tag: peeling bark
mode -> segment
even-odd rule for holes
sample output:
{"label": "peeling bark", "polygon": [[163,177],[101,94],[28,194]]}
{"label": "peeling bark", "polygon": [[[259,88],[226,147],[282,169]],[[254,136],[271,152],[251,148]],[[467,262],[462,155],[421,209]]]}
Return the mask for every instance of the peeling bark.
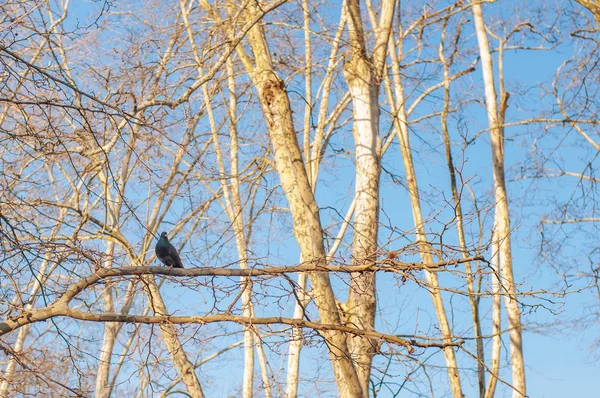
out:
{"label": "peeling bark", "polygon": [[[349,88],[353,105],[353,129],[355,156],[355,206],[353,246],[353,264],[373,264],[377,260],[379,220],[379,187],[381,167],[381,141],[379,135],[379,90],[383,66],[385,62],[395,7],[395,1],[384,1],[382,7],[381,20],[377,29],[377,38],[372,61],[367,56],[363,29],[358,0],[349,0],[347,4],[349,17],[349,32],[352,49],[352,59],[344,66],[344,76]],[[366,330],[374,330],[376,311],[376,284],[374,273],[351,273],[349,297],[344,307],[344,317],[346,322]],[[348,343],[364,396],[368,396],[372,360],[377,348],[376,342],[357,336],[348,336]]]}
{"label": "peeling bark", "polygon": [[[249,71],[252,79],[258,91],[269,131],[275,158],[275,165],[289,203],[294,225],[294,235],[298,243],[304,261],[325,264],[326,255],[319,212],[308,177],[293,124],[291,107],[285,86],[274,70],[261,23],[256,25],[249,32],[248,39],[255,58],[256,67]],[[337,383],[339,397],[363,397],[362,389],[346,344],[346,336],[338,331],[322,331],[322,335],[327,343]],[[323,323],[340,324],[340,317],[328,273],[315,272],[310,274],[313,290],[313,297]],[[253,13],[258,13],[258,4],[254,3],[251,7]]]}
{"label": "peeling bark", "polygon": [[[355,196],[356,204],[354,220],[353,255],[353,264],[373,263],[376,259],[379,222],[379,189],[381,153],[381,145],[379,134],[378,84],[371,68],[364,58],[356,58],[346,65],[344,72],[353,100],[355,156],[356,161],[355,184]],[[350,324],[369,330],[374,329],[376,309],[376,286],[374,273],[351,273],[349,297],[345,306],[346,311],[345,320]],[[368,384],[370,376],[372,359],[376,349],[376,344],[361,337],[349,336],[348,341],[350,352],[355,361],[355,365],[364,394],[368,396]]]}

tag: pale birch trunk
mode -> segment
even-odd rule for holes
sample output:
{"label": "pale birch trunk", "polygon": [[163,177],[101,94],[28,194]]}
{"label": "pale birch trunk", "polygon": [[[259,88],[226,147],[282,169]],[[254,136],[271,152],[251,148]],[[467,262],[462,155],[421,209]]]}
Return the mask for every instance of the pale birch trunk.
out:
{"label": "pale birch trunk", "polygon": [[[468,254],[464,229],[462,205],[457,183],[454,163],[451,148],[450,136],[447,122],[450,105],[450,77],[449,72],[450,64],[444,54],[444,44],[446,32],[446,26],[445,24],[440,41],[439,56],[444,68],[444,103],[441,118],[441,124],[444,140],[446,159],[455,211],[456,225],[459,246],[461,250],[461,254],[463,258],[467,258]],[[469,294],[469,300],[473,325],[474,335],[476,346],[479,396],[483,397],[485,393],[485,362],[480,317],[478,305],[479,301],[475,294],[474,281],[474,276],[470,262],[465,262],[466,283]]]}
{"label": "pale birch trunk", "polygon": [[[323,264],[326,260],[326,256],[318,207],[316,203],[304,164],[294,128],[290,102],[283,82],[274,70],[265,37],[262,25],[257,22],[248,33],[248,40],[254,56],[255,65],[238,45],[238,53],[258,91],[269,131],[275,157],[275,165],[289,203],[294,225],[294,233],[304,260]],[[321,333],[327,343],[340,397],[363,397],[362,389],[346,344],[346,335],[333,331],[322,331]],[[313,297],[323,323],[340,324],[340,318],[328,273],[316,272],[310,275],[313,288]],[[253,2],[250,7],[251,16],[256,16],[259,11],[258,3]]]}
{"label": "pale birch trunk", "polygon": [[[287,362],[286,384],[285,397],[288,398],[297,398],[299,377],[300,358],[300,354],[304,341],[303,334],[301,328],[293,327],[290,338],[290,342],[288,347]],[[309,302],[310,298],[305,291],[307,283],[307,273],[301,273],[298,277],[298,298],[300,302],[295,304],[293,318],[300,319],[304,318],[304,309]]]}
{"label": "pale birch trunk", "polygon": [[[311,71],[312,58],[310,40],[310,18],[307,0],[303,0],[306,63],[307,67],[305,74],[305,84],[308,102],[305,107],[304,130],[304,158],[307,165],[306,168],[313,194],[315,192],[319,170],[325,127],[327,123],[327,113],[335,62],[345,23],[345,5],[342,8],[339,25],[333,42],[326,75],[323,82],[321,101],[315,135],[311,146],[306,144],[310,139],[310,119],[312,107],[312,86]],[[301,328],[293,327],[288,348],[287,363],[286,386],[285,397],[292,398],[297,397],[300,361],[300,354],[304,342]],[[310,296],[306,293],[307,273],[300,273],[298,277],[298,301],[295,305],[293,317],[299,319],[304,318],[304,310],[310,300]],[[300,262],[304,262],[301,257]]]}
{"label": "pale birch trunk", "polygon": [[[525,372],[522,347],[521,315],[515,292],[515,283],[513,273],[510,234],[510,222],[504,168],[504,140],[502,124],[504,123],[502,115],[504,111],[498,109],[494,79],[492,61],[481,4],[473,2],[472,7],[481,60],[487,112],[490,130],[495,199],[495,227],[496,239],[498,244],[500,277],[505,295],[505,303],[508,321],[510,341],[510,361],[512,372],[513,397],[517,398],[526,396]],[[501,107],[505,108],[507,98],[503,92]]]}
{"label": "pale birch trunk", "polygon": [[[98,398],[106,398],[110,397],[110,392],[109,377],[112,355],[119,327],[120,324],[108,322],[104,326],[104,334],[102,346],[100,352],[99,363],[96,378],[95,396]],[[108,285],[102,294],[103,298],[105,312],[110,313],[114,313],[114,308],[112,292],[112,286]],[[113,267],[112,266],[115,242],[108,242],[105,253],[106,257],[103,266],[107,268]]]}
{"label": "pale birch trunk", "polygon": [[[357,265],[375,262],[377,258],[379,219],[379,186],[381,162],[381,141],[379,135],[379,89],[394,13],[395,1],[387,0],[383,2],[380,22],[377,28],[377,38],[372,62],[367,56],[363,29],[358,0],[347,0],[350,39],[352,47],[352,59],[344,66],[344,74],[352,98],[353,108],[353,132],[355,147],[355,198],[353,253],[353,264]],[[355,273],[351,275],[349,296],[345,308],[345,321],[364,330],[374,330],[376,307],[376,289],[374,273]],[[355,366],[364,396],[368,396],[368,391],[372,360],[376,347],[376,343],[361,336],[348,336],[349,353],[355,361]]]}
{"label": "pale birch trunk", "polygon": [[[492,344],[490,363],[490,376],[485,393],[485,398],[493,398],[495,394],[500,365],[501,345],[502,347],[501,334],[501,283],[499,265],[499,259],[498,242],[495,230],[492,233],[492,253],[490,263],[492,274],[491,276],[492,280]],[[493,224],[496,225],[496,219]]]}
{"label": "pale birch trunk", "polygon": [[[433,264],[430,246],[427,240],[423,223],[418,186],[416,178],[409,139],[404,91],[400,75],[399,60],[396,54],[395,47],[390,44],[390,50],[395,98],[392,97],[391,87],[388,91],[388,99],[397,113],[397,117],[394,122],[395,131],[398,137],[403,160],[415,228],[416,240],[419,245],[421,259],[426,266]],[[440,330],[444,343],[451,343],[453,338],[450,325],[439,288],[438,278],[436,273],[425,270],[425,275],[433,305],[438,319]],[[462,398],[463,394],[455,353],[450,345],[443,349],[451,389],[454,398]],[[399,53],[402,54],[402,40],[399,40]]]}

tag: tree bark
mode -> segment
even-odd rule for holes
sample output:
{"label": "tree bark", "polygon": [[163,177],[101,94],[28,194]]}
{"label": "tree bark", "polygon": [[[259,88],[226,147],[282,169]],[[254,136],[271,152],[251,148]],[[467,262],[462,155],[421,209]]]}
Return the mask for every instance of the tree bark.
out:
{"label": "tree bark", "polygon": [[[444,103],[441,118],[441,124],[444,141],[448,171],[453,199],[458,241],[463,260],[468,257],[468,252],[464,227],[464,220],[462,206],[462,199],[459,193],[454,162],[451,147],[450,135],[448,127],[448,118],[451,100],[450,95],[450,83],[451,81],[449,71],[453,56],[448,60],[444,54],[444,45],[447,25],[444,26],[440,43],[439,55],[443,65],[444,75]],[[485,383],[485,362],[479,308],[479,301],[475,294],[474,281],[474,274],[471,266],[471,262],[465,262],[466,283],[469,294],[469,298],[477,356],[477,368],[479,395],[482,398],[484,397],[486,388]],[[495,295],[493,299],[497,299]]]}
{"label": "tree bark", "polygon": [[[521,314],[515,293],[515,283],[513,273],[511,248],[509,212],[504,167],[504,138],[502,125],[504,121],[500,114],[504,114],[503,110],[498,110],[493,72],[492,61],[481,4],[473,3],[472,8],[481,61],[487,111],[490,133],[495,201],[495,233],[499,254],[499,266],[502,285],[505,291],[505,304],[507,313],[510,341],[510,360],[512,372],[513,398],[526,397],[525,372],[522,345]],[[506,107],[505,95],[500,107]]]}
{"label": "tree bark", "polygon": [[[422,215],[417,179],[412,156],[407,123],[407,114],[405,103],[404,87],[400,78],[401,74],[398,60],[394,47],[390,45],[391,58],[395,99],[392,95],[390,87],[388,95],[397,113],[397,117],[394,122],[394,126],[398,139],[403,161],[415,228],[415,233],[422,261],[426,265],[433,264],[430,245],[427,241]],[[426,281],[429,286],[430,295],[438,320],[440,330],[444,343],[449,344],[453,341],[452,332],[439,287],[439,281],[436,274],[426,269],[425,273]],[[454,398],[463,398],[462,388],[455,354],[453,348],[449,345],[444,348],[444,353],[449,381],[452,392]],[[399,52],[402,53],[401,46]],[[399,45],[402,46],[402,40]]]}
{"label": "tree bark", "polygon": [[[95,393],[97,398],[109,398],[111,393],[110,389],[109,378],[111,359],[119,327],[117,323],[106,323],[104,326],[104,334],[102,346],[100,350],[99,364],[96,376],[96,386]],[[103,293],[104,307],[106,312],[114,312],[112,292],[112,288],[109,283]],[[108,268],[112,267],[112,257],[114,253],[114,248],[115,244],[108,241],[105,253],[107,257],[104,263],[104,267]]]}
{"label": "tree bark", "polygon": [[598,0],[574,0],[578,3],[590,11],[593,15],[599,25],[600,25],[600,1]]}
{"label": "tree bark", "polygon": [[[350,41],[352,48],[352,59],[344,66],[344,76],[349,88],[353,105],[353,129],[355,156],[355,206],[353,248],[353,264],[375,263],[377,257],[379,220],[379,186],[381,163],[381,141],[379,135],[379,87],[394,15],[395,1],[387,0],[382,3],[381,21],[377,29],[377,38],[372,61],[367,56],[363,29],[358,0],[349,0],[347,4]],[[374,330],[376,309],[376,294],[375,273],[351,273],[349,297],[344,307],[346,322],[368,330]],[[364,396],[368,396],[368,391],[372,360],[376,349],[376,342],[370,341],[359,336],[348,336],[348,342],[350,353],[353,358]]]}
{"label": "tree bark", "polygon": [[[275,157],[275,165],[290,206],[294,227],[294,233],[304,261],[322,264],[326,261],[326,254],[323,242],[323,233],[320,221],[319,212],[306,171],[293,123],[291,107],[284,84],[274,69],[266,41],[262,24],[258,23],[249,31],[248,40],[255,59],[256,67],[250,66],[246,58],[245,65],[258,91],[266,120]],[[322,334],[328,347],[340,397],[363,397],[363,392],[346,343],[346,335],[337,331],[323,331]],[[315,272],[310,275],[313,288],[313,296],[323,323],[340,324],[340,318],[331,284],[327,273]],[[258,14],[258,3],[254,2],[250,7],[252,16]]]}

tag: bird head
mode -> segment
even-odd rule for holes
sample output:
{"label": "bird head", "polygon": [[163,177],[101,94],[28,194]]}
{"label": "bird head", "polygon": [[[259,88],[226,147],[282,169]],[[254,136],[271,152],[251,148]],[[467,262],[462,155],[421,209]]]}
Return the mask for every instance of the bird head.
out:
{"label": "bird head", "polygon": [[160,236],[160,237],[168,240],[168,237],[167,232],[162,232]]}

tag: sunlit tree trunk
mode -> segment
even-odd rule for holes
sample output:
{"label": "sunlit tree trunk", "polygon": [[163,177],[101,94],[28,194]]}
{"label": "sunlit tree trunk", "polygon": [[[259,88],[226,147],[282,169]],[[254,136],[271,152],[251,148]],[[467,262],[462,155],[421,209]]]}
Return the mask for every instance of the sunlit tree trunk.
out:
{"label": "sunlit tree trunk", "polygon": [[[51,253],[47,251],[41,263],[38,271],[34,278],[29,295],[29,301],[23,310],[29,310],[33,309],[41,294],[46,294],[42,291],[43,285],[43,280],[51,274],[58,264],[57,262],[49,268]],[[18,365],[15,357],[10,357],[2,375],[2,381],[0,384],[0,398],[9,398],[8,390],[11,380]],[[15,352],[19,353],[23,349],[30,327],[27,325],[20,329],[12,348]],[[59,232],[60,221],[58,222],[53,232],[53,236]],[[63,220],[65,213],[64,209],[58,219]]]}
{"label": "sunlit tree trunk", "polygon": [[508,321],[510,341],[510,361],[512,372],[513,397],[517,398],[526,396],[525,372],[523,356],[521,321],[521,315],[515,292],[515,283],[513,273],[511,248],[509,211],[504,169],[504,153],[503,116],[507,98],[503,91],[499,110],[496,98],[496,90],[494,81],[492,61],[481,4],[473,3],[472,8],[481,61],[484,87],[491,142],[495,200],[495,231],[499,254],[499,267],[503,290],[505,291],[505,303]]}
{"label": "sunlit tree trunk", "polygon": [[501,334],[501,284],[499,266],[499,259],[498,242],[495,230],[492,234],[492,253],[490,263],[492,273],[491,277],[492,281],[492,345],[490,359],[490,376],[485,393],[485,398],[493,398],[495,394],[500,366],[500,359],[502,343]]}
{"label": "sunlit tree trunk", "polygon": [[[388,97],[397,113],[394,123],[394,127],[398,138],[403,161],[415,228],[416,240],[419,246],[421,259],[425,265],[433,264],[430,244],[428,243],[423,222],[418,186],[414,166],[407,122],[407,114],[405,106],[405,98],[399,65],[399,60],[394,47],[390,45],[390,50],[393,78],[394,99],[390,87],[388,91]],[[438,277],[435,273],[425,270],[425,275],[433,305],[438,319],[441,334],[444,342],[452,343],[452,332],[439,287]],[[458,398],[463,398],[462,388],[455,354],[452,347],[448,346],[443,349],[446,362],[446,367],[453,397]],[[402,56],[402,38],[399,42],[398,52]]]}
{"label": "sunlit tree trunk", "polygon": [[[459,247],[463,258],[468,258],[468,251],[465,234],[464,225],[464,219],[462,207],[462,199],[459,193],[459,189],[457,181],[455,167],[451,147],[450,134],[448,128],[448,118],[450,106],[450,83],[451,83],[449,70],[451,65],[452,55],[449,60],[444,54],[447,24],[445,24],[440,41],[439,56],[443,65],[444,75],[444,101],[441,116],[441,124],[444,141],[445,150],[454,208]],[[478,304],[479,302],[475,294],[474,277],[471,262],[465,262],[466,283],[469,296],[469,301],[473,323],[474,336],[476,345],[478,378],[479,396],[483,397],[485,393],[485,362],[480,317]]]}
{"label": "sunlit tree trunk", "polygon": [[[351,94],[353,106],[353,130],[356,165],[355,176],[355,199],[353,253],[353,264],[373,263],[377,260],[379,220],[379,184],[381,164],[381,141],[379,135],[379,88],[382,70],[385,60],[396,1],[388,0],[382,2],[381,20],[377,29],[377,37],[372,60],[367,57],[363,25],[358,0],[347,0],[350,41],[352,48],[352,59],[345,64],[344,75]],[[374,273],[356,273],[351,275],[349,296],[345,306],[347,322],[366,330],[374,330],[376,309],[376,289]],[[351,356],[356,360],[355,365],[364,396],[368,396],[368,390],[372,359],[376,348],[376,343],[361,336],[348,336],[348,343]]]}
{"label": "sunlit tree trunk", "polygon": [[[111,360],[117,335],[118,323],[109,323],[104,324],[104,334],[102,346],[100,350],[99,364],[96,376],[96,397],[101,398],[106,398],[110,397],[109,378],[111,364]],[[104,306],[105,312],[114,312],[114,310],[112,286],[108,285],[103,293]],[[105,252],[106,259],[103,265],[108,268],[112,267],[112,258],[114,254],[114,248],[115,244],[109,241]]]}
{"label": "sunlit tree trunk", "polygon": [[[273,68],[271,57],[261,24],[255,24],[249,32],[248,40],[254,56],[255,67],[245,54],[239,54],[258,91],[269,131],[275,157],[275,165],[288,201],[294,223],[294,234],[301,251],[302,257],[306,262],[325,263],[326,256],[318,208],[308,178],[293,124],[291,107],[284,84]],[[328,347],[340,397],[362,397],[362,389],[346,344],[346,337],[341,333],[333,331],[321,331]],[[313,288],[313,297],[323,323],[340,324],[340,318],[328,273],[316,272],[309,275]],[[250,15],[256,15],[259,11],[257,2],[250,6]]]}

